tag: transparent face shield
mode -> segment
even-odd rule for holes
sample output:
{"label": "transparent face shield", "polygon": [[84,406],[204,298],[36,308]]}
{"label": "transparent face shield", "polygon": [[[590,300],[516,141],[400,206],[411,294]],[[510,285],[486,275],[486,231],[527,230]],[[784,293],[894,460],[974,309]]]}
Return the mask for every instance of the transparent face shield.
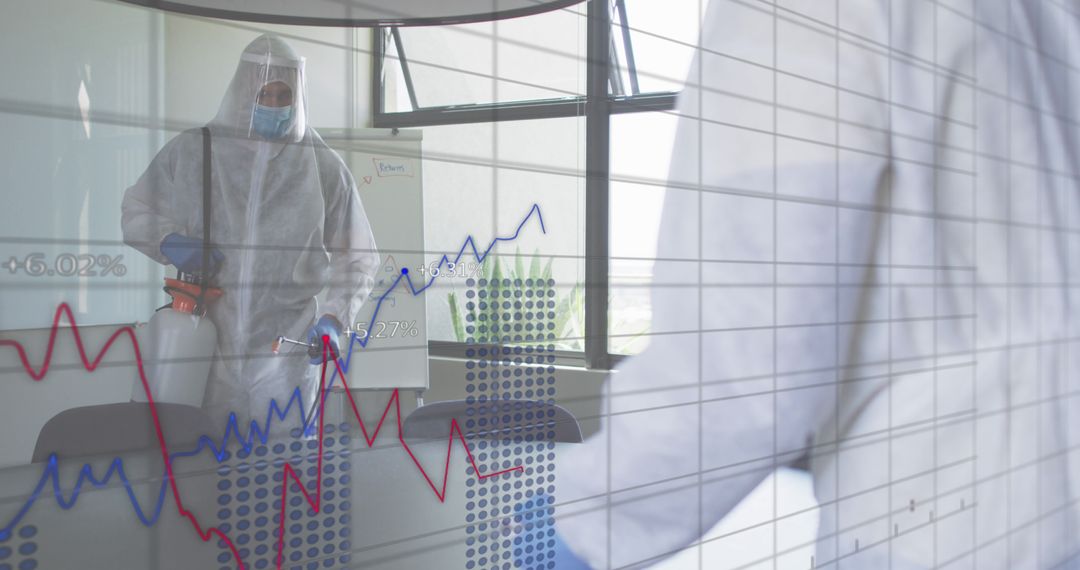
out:
{"label": "transparent face shield", "polygon": [[262,36],[251,43],[242,54],[237,69],[214,122],[228,129],[233,135],[257,140],[298,141],[304,137],[307,125],[307,109],[304,58],[297,56],[287,44],[272,36]]}
{"label": "transparent face shield", "polygon": [[242,57],[242,63],[250,64],[250,72],[252,73],[253,99],[250,105],[251,112],[248,123],[248,137],[269,140],[298,140],[302,138],[306,123],[306,112],[303,67],[303,60],[289,60],[271,55],[258,55],[246,53]]}

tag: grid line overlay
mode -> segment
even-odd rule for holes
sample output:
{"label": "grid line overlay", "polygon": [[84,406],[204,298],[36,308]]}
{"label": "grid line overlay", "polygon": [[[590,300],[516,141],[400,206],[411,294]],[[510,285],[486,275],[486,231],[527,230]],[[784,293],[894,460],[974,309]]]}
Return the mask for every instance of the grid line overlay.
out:
{"label": "grid line overlay", "polygon": [[[1077,41],[1080,12],[1061,0],[775,0],[701,0],[696,4],[702,39],[667,37],[644,24],[629,27],[635,34],[691,49],[696,59],[677,110],[651,112],[679,123],[676,152],[683,161],[665,178],[611,170],[612,201],[623,183],[664,195],[666,213],[655,255],[612,255],[609,262],[650,262],[652,282],[581,283],[585,287],[649,292],[654,320],[648,332],[603,331],[604,340],[646,337],[652,348],[622,364],[596,395],[559,398],[566,405],[601,403],[577,419],[600,425],[600,434],[586,445],[597,451],[594,491],[557,504],[575,517],[602,514],[604,565],[610,568],[682,563],[699,568],[952,568],[1071,567],[1077,563],[1080,471],[1080,442],[1072,435],[1080,393],[1076,375],[1075,241],[1080,240],[1080,187]],[[505,457],[533,459],[529,493],[513,479],[480,485],[470,482],[464,545],[473,568],[511,567],[521,543],[502,536],[508,507],[543,492],[554,498],[552,445],[476,437],[483,425],[469,425],[470,448],[487,470],[506,465]],[[538,287],[555,295],[555,285],[492,279],[470,284],[472,352],[463,360],[474,422],[502,418],[482,404],[525,390],[486,379],[518,346],[534,342],[532,357],[554,359],[552,343],[594,340],[593,331],[519,339],[485,336],[495,313],[487,294],[492,285],[512,304]],[[507,149],[516,139],[494,127],[478,147],[448,145],[425,154],[426,163],[474,170],[492,191],[476,223],[494,232],[515,201],[504,173],[580,182],[588,175],[582,161],[568,165]],[[487,32],[464,28],[463,36],[490,43],[491,72],[410,58],[412,66],[490,80],[493,101],[516,88],[544,89],[556,96],[578,96],[582,91],[500,74],[509,50],[523,48],[588,64],[580,54],[516,39],[498,22]],[[663,504],[693,495],[680,521],[698,536],[666,544],[658,530],[655,550],[630,556],[624,545],[637,506]],[[618,428],[654,424],[670,465],[626,469],[632,449]],[[751,479],[770,481],[757,489],[758,517],[723,526],[717,497]],[[788,503],[786,481],[765,475],[795,464],[813,475],[814,505]],[[40,103],[0,98],[0,113],[76,121],[77,112]],[[94,123],[174,131],[186,126],[103,109]],[[121,242],[7,235],[0,229],[0,245],[117,245]],[[596,261],[577,251],[539,252],[567,267]],[[0,289],[10,296],[41,285],[27,281],[2,281]],[[548,534],[555,512],[538,506],[534,526]],[[91,283],[92,288],[156,286],[128,281]],[[739,552],[752,542],[768,553],[746,560]],[[547,391],[561,373],[552,368],[542,375]],[[794,537],[813,525],[817,539],[794,541]],[[545,312],[529,324],[545,327],[556,319]],[[682,80],[669,74],[644,71],[646,79]],[[591,223],[578,210],[568,212],[576,226]],[[653,357],[652,376],[634,376]],[[349,45],[350,56],[363,58],[369,51]],[[537,546],[533,560],[544,563],[547,551]],[[663,429],[683,419],[685,432]],[[585,9],[561,11],[587,20]],[[437,282],[433,295],[456,286]],[[649,352],[671,350],[665,361]]]}
{"label": "grid line overlay", "polygon": [[[1069,377],[1075,342],[1071,297],[1077,286],[1071,269],[1077,205],[1076,168],[1063,160],[1076,154],[1071,72],[1078,18],[1058,2],[999,2],[882,1],[863,7],[838,0],[827,10],[809,3],[713,0],[709,8],[746,28],[726,30],[738,40],[716,40],[718,18],[708,21],[682,104],[673,112],[698,139],[675,150],[699,155],[697,181],[672,175],[665,204],[683,214],[695,244],[674,257],[662,241],[680,233],[662,224],[652,286],[653,312],[681,311],[679,323],[661,318],[648,334],[653,347],[692,342],[698,349],[694,375],[672,350],[670,377],[637,383],[632,360],[610,382],[603,417],[649,424],[680,410],[698,415],[695,469],[670,477],[644,475],[609,490],[612,512],[625,512],[621,503],[677,496],[684,485],[696,485],[698,498],[722,481],[806,460],[816,480],[817,505],[795,512],[821,516],[813,558],[793,559],[812,545],[782,545],[789,520],[776,478],[759,506],[772,514],[754,524],[709,535],[634,561],[609,562],[608,567],[635,567],[674,555],[699,567],[903,568],[1066,567],[1075,562],[1076,490],[1069,485],[1077,449],[1068,433],[1077,394]],[[710,404],[752,405],[771,401],[771,451],[746,458],[718,457],[706,440],[743,433]],[[782,444],[785,415],[820,402],[809,394],[822,389],[835,391],[827,420],[811,426],[813,441],[793,448]],[[738,564],[738,541],[756,541],[759,529],[768,531],[773,555]],[[608,457],[627,453],[616,431],[605,434]],[[832,362],[800,349],[800,343],[833,351]],[[881,89],[866,97],[851,84],[881,70],[859,89]],[[796,43],[809,29],[831,41]],[[870,64],[851,54],[873,43]],[[784,80],[807,78],[814,77],[785,94]],[[826,245],[815,251],[797,247],[800,239]],[[741,7],[758,14],[754,23],[735,14]],[[697,518],[701,535],[717,521]],[[790,131],[801,120],[812,124],[799,134]],[[746,176],[757,165],[771,176]],[[738,228],[727,233],[710,230],[726,224]],[[859,177],[868,163],[878,171]],[[709,68],[711,55],[726,62]],[[832,343],[812,344],[827,334]],[[697,306],[684,302],[696,292]]]}

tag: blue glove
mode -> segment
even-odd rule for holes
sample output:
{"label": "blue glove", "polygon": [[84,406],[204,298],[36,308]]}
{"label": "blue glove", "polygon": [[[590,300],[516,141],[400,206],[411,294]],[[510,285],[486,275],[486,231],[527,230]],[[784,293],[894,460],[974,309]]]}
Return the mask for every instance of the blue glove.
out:
{"label": "blue glove", "polygon": [[330,340],[330,347],[331,351],[328,358],[337,358],[339,351],[339,339],[342,333],[343,327],[339,320],[332,315],[326,314],[319,318],[317,322],[307,331],[307,342],[318,346],[317,354],[309,349],[310,360],[311,364],[316,365],[322,364],[323,360],[322,339],[323,336],[328,336]]}
{"label": "blue glove", "polygon": [[[514,560],[516,568],[545,568],[552,567],[548,562],[554,562],[553,569],[558,570],[591,570],[589,565],[576,556],[553,527],[545,531],[539,524],[537,528],[522,530],[514,541]],[[539,493],[531,499],[514,506],[515,522],[522,523],[539,522],[550,516],[547,510],[536,510],[551,503],[546,493]]]}
{"label": "blue glove", "polygon": [[[160,245],[160,251],[169,261],[181,271],[187,273],[193,273],[202,271],[202,240],[188,237],[175,233],[171,233],[164,238]],[[215,248],[211,250],[211,263],[214,269],[224,261],[224,255]]]}

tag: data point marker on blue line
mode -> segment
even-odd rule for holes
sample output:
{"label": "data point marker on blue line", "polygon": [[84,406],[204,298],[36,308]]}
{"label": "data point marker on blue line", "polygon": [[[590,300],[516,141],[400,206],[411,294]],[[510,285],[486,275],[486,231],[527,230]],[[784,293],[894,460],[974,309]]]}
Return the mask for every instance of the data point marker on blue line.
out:
{"label": "data point marker on blue line", "polygon": [[409,273],[408,268],[404,267],[402,268],[401,269],[401,273],[402,275],[406,275]]}

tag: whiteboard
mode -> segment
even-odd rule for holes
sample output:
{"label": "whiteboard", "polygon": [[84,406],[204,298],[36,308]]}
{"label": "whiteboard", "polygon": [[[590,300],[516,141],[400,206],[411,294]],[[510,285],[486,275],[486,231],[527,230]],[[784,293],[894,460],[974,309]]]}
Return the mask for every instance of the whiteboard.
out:
{"label": "whiteboard", "polygon": [[[348,323],[356,336],[350,343],[343,343],[343,357],[348,359],[347,381],[350,388],[371,389],[401,388],[424,389],[428,388],[428,337],[426,329],[425,294],[414,294],[401,269],[412,270],[413,287],[419,291],[425,284],[418,272],[424,261],[424,254],[421,145],[423,132],[416,130],[372,129],[318,129],[327,144],[341,155],[355,178],[363,206],[372,227],[381,262],[372,293],[360,311],[357,323]],[[351,345],[352,354],[344,354],[345,347]]]}

